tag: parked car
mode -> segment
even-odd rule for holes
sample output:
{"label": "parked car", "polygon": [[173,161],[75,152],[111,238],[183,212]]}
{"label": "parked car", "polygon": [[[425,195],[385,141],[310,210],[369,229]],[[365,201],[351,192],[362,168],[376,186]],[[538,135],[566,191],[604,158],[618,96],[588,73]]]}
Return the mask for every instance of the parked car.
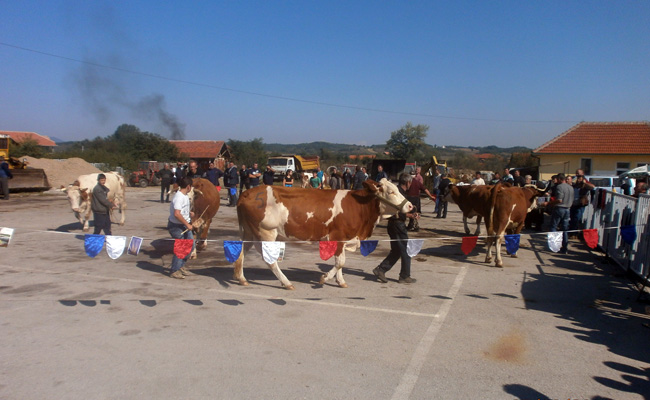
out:
{"label": "parked car", "polygon": [[[601,188],[619,193],[622,193],[621,185],[623,184],[623,180],[617,176],[605,176],[589,175],[585,175],[586,179],[597,188]],[[632,189],[635,185],[635,180],[630,178],[630,182]]]}

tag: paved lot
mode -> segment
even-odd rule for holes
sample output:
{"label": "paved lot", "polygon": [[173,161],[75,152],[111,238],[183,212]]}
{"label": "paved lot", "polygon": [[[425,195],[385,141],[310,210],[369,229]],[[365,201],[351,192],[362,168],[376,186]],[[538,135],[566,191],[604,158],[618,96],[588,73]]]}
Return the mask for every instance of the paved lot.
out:
{"label": "paved lot", "polygon": [[[373,254],[348,253],[345,275],[349,288],[318,284],[321,273],[330,269],[334,262],[319,259],[317,244],[288,244],[282,268],[297,290],[285,291],[258,255],[250,252],[244,269],[251,285],[244,288],[232,280],[232,269],[223,256],[222,240],[238,240],[235,210],[222,204],[212,228],[210,247],[187,265],[195,274],[180,282],[165,275],[171,259],[171,243],[165,230],[168,205],[157,202],[159,188],[129,189],[126,226],[113,225],[113,234],[146,238],[141,254],[112,260],[103,253],[92,259],[84,254],[81,231],[63,195],[28,195],[0,203],[0,225],[17,228],[11,246],[0,250],[0,399],[66,399],[186,398],[191,399],[404,399],[463,398],[650,399],[650,331],[642,318],[607,312],[591,307],[597,298],[611,307],[645,313],[631,284],[598,253],[572,241],[569,255],[557,255],[546,250],[544,235],[522,235],[519,258],[504,257],[506,267],[500,270],[483,263],[485,253],[482,243],[467,257],[460,250],[462,223],[456,205],[452,205],[447,220],[431,218],[432,204],[425,204],[421,231],[411,236],[426,239],[421,253],[413,261],[414,286],[397,284],[398,265],[388,274],[389,284],[377,283],[371,271],[388,252],[388,242],[381,242]],[[375,239],[387,239],[385,224],[375,230]]]}

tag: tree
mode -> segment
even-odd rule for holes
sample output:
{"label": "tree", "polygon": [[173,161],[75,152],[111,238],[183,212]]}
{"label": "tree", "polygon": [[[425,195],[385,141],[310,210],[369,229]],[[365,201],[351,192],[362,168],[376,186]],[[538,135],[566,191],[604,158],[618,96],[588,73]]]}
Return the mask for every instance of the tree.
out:
{"label": "tree", "polygon": [[264,149],[263,138],[257,138],[250,141],[242,141],[230,139],[228,140],[227,144],[235,161],[239,164],[244,164],[250,167],[254,162],[264,166],[268,158],[267,152]]}
{"label": "tree", "polygon": [[13,147],[10,151],[11,157],[21,157],[28,156],[32,157],[39,158],[43,157],[47,152],[39,145],[37,141],[30,137],[21,143],[13,146]]}
{"label": "tree", "polygon": [[413,126],[411,122],[408,122],[407,124],[398,130],[391,133],[391,137],[386,144],[386,149],[390,152],[393,157],[408,160],[410,160],[418,156],[418,153],[421,153],[421,148],[425,145],[424,140],[426,137],[429,126],[425,125],[421,125]]}

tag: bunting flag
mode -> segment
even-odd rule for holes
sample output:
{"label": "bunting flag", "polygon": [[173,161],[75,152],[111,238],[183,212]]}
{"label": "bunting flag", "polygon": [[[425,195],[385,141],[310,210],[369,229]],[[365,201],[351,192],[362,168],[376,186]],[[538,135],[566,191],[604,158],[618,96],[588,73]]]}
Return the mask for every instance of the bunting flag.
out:
{"label": "bunting flag", "polygon": [[362,240],[360,246],[360,251],[361,253],[364,257],[372,253],[376,248],[378,244],[378,240]]}
{"label": "bunting flag", "polygon": [[236,187],[234,188],[229,188],[229,193],[231,196],[235,196],[237,194],[237,190]]}
{"label": "bunting flag", "polygon": [[338,244],[336,241],[320,241],[319,244],[320,256],[322,260],[327,260],[333,256],[335,254]]}
{"label": "bunting flag", "polygon": [[174,250],[173,248],[174,255],[180,259],[185,259],[191,252],[193,247],[194,239],[175,239],[174,244]]}
{"label": "bunting flag", "polygon": [[262,241],[262,253],[264,261],[269,264],[273,264],[279,260],[280,262],[284,254],[285,242],[269,241]]}
{"label": "bunting flag", "polygon": [[563,234],[563,232],[549,232],[547,233],[548,241],[548,245],[550,250],[554,252],[559,252],[562,246]]}
{"label": "bunting flag", "polygon": [[423,245],[424,241],[423,239],[409,239],[407,243],[407,253],[409,257],[413,257],[417,255],[420,251]]}
{"label": "bunting flag", "polygon": [[520,235],[518,234],[513,234],[509,235],[505,235],[505,241],[506,249],[509,254],[516,254],[519,248],[520,242]]}
{"label": "bunting flag", "polygon": [[116,236],[108,235],[105,237],[106,245],[106,249],[108,256],[112,259],[117,259],[123,254],[126,243],[126,236]]}
{"label": "bunting flag", "polygon": [[462,238],[462,244],[461,249],[465,255],[469,255],[469,254],[476,246],[478,238],[478,236],[466,236]]}
{"label": "bunting flag", "polygon": [[139,237],[131,237],[131,238],[127,252],[129,254],[134,255],[138,255],[139,252],[142,244],[143,238]]}
{"label": "bunting flag", "polygon": [[87,255],[93,258],[98,255],[101,251],[104,245],[105,239],[105,235],[86,234],[84,244],[85,250]]}
{"label": "bunting flag", "polygon": [[589,247],[593,249],[598,245],[598,240],[599,238],[597,229],[586,229],[584,230],[583,231],[583,237],[585,241],[588,246]]}
{"label": "bunting flag", "polygon": [[621,234],[622,238],[627,244],[632,245],[633,245],[635,241],[637,236],[636,233],[636,227],[633,225],[629,225],[627,226],[622,226],[621,229]]}
{"label": "bunting flag", "polygon": [[224,241],[223,245],[224,247],[224,251],[227,262],[234,263],[239,257],[242,250],[243,241]]}
{"label": "bunting flag", "polygon": [[1,229],[0,227],[0,247],[8,247],[10,241],[12,237],[14,232],[13,228],[2,227]]}

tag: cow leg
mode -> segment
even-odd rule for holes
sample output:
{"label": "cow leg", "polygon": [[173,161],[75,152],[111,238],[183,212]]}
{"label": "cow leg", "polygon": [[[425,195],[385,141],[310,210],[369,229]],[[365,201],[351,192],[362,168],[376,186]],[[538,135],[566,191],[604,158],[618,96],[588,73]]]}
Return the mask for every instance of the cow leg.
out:
{"label": "cow leg", "polygon": [[494,240],[494,238],[490,236],[488,236],[486,240],[487,247],[486,252],[485,264],[486,263],[490,263],[492,259],[492,248]]}
{"label": "cow leg", "polygon": [[244,242],[239,258],[235,261],[234,266],[234,271],[233,278],[238,281],[240,285],[245,286],[250,285],[244,276],[243,269],[244,256],[245,252],[251,248],[253,244],[250,242]]}
{"label": "cow leg", "polygon": [[89,205],[88,210],[85,215],[85,217],[82,223],[84,232],[88,232],[89,230],[89,222],[91,213],[91,209]]}
{"label": "cow leg", "polygon": [[288,280],[279,267],[277,261],[271,264],[267,264],[276,277],[282,284],[285,289],[289,290],[293,290],[295,289],[292,283]]}
{"label": "cow leg", "polygon": [[481,215],[477,215],[476,229],[474,234],[475,236],[479,236],[481,233],[481,227],[482,217]]}
{"label": "cow leg", "polygon": [[[335,257],[335,265],[328,273],[321,276],[320,283],[322,285],[327,281],[331,279],[336,275],[336,280],[340,287],[347,288],[348,286],[343,277],[342,268],[345,263],[345,252],[344,248],[341,249],[341,254]],[[338,244],[343,247],[343,243]]]}
{"label": "cow leg", "polygon": [[504,236],[502,232],[499,236],[495,238],[496,244],[495,266],[499,268],[503,268],[503,263],[501,255],[501,245],[504,240]]}
{"label": "cow leg", "polygon": [[125,222],[125,215],[126,205],[123,200],[121,202],[120,200],[119,207],[120,215],[121,215],[119,223],[120,226],[123,226]]}
{"label": "cow leg", "polygon": [[468,235],[470,234],[470,230],[468,226],[467,220],[468,220],[467,216],[463,215],[463,221],[465,233]]}

